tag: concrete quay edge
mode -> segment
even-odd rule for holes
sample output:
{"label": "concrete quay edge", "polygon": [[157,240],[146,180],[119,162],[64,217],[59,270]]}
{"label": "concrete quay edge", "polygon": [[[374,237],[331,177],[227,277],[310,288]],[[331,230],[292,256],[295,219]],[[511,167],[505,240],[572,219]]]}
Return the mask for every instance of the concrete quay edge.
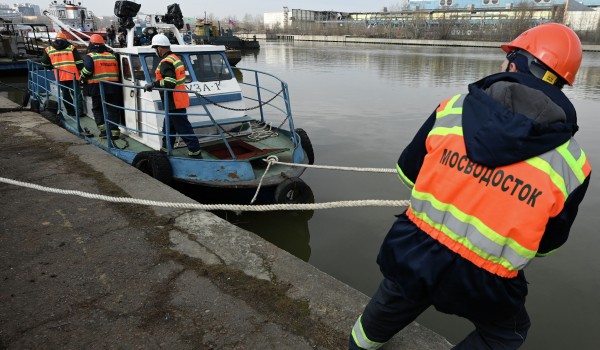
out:
{"label": "concrete quay edge", "polygon": [[[314,340],[278,324],[246,300],[237,300],[238,296],[218,288],[218,284],[198,286],[203,282],[195,275],[194,270],[186,270],[181,273],[180,285],[187,286],[192,290],[168,296],[172,304],[180,304],[192,297],[218,300],[235,305],[251,305],[239,317],[246,321],[238,323],[222,318],[223,334],[237,333],[244,339],[248,320],[262,319],[264,323],[275,324],[271,327],[255,327],[250,331],[268,333],[263,335],[254,334],[250,339],[261,339],[266,342],[260,346],[266,348],[297,348],[340,349],[344,347],[339,339],[346,339],[356,319],[368,301],[369,297],[275,246],[254,234],[239,228],[208,212],[157,207],[150,207],[151,211],[158,217],[169,218],[172,225],[168,232],[168,248],[175,258],[162,266],[177,266],[183,260],[205,266],[224,266],[229,271],[238,271],[254,280],[266,282],[263,286],[276,284],[287,286],[286,298],[308,304],[308,312],[297,317],[306,317],[306,322],[318,322],[337,332],[338,341],[328,344]],[[68,156],[73,156],[94,171],[86,173],[95,178],[101,177],[117,190],[133,198],[170,202],[197,203],[186,196],[140,172],[133,167],[46,120],[40,115],[24,109],[18,111],[18,105],[0,96],[0,127],[19,128],[15,138],[34,138],[64,145]],[[385,349],[439,350],[452,348],[450,344],[441,336],[414,322],[385,345]],[[228,348],[227,343],[219,343],[217,334],[204,333],[199,338],[207,348]],[[140,339],[124,336],[116,338],[122,348],[149,348]],[[22,347],[24,340],[20,339],[18,343],[2,343],[9,338],[6,331],[0,331],[0,344],[9,349]],[[259,346],[255,340],[230,348],[251,349]],[[85,183],[75,183],[71,189],[85,190]],[[36,192],[30,199],[46,196],[46,192]],[[4,324],[2,309],[8,306],[0,306],[0,324]],[[229,317],[235,317],[235,311],[229,311]],[[97,334],[98,340],[107,335]],[[14,185],[0,184],[0,188]],[[94,335],[87,334],[87,338],[93,339]],[[1,298],[4,287],[0,287]],[[9,228],[4,227],[5,235]],[[117,304],[114,311],[119,312]],[[149,266],[147,271],[154,271]]]}

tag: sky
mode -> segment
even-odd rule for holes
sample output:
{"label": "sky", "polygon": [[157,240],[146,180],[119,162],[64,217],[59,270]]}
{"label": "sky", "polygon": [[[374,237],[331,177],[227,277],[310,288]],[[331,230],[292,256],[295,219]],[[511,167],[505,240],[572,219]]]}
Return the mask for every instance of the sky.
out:
{"label": "sky", "polygon": [[[178,3],[185,17],[204,17],[205,12],[219,18],[234,17],[241,19],[247,14],[254,16],[261,15],[266,12],[282,12],[285,5],[290,9],[316,10],[320,11],[331,10],[345,12],[368,12],[379,11],[385,6],[389,6],[399,3],[395,1],[385,1],[381,3],[376,1],[358,0],[296,0],[292,1],[286,0],[223,0],[211,1],[189,0],[134,0],[142,4],[140,12],[152,14],[166,14],[168,4]],[[72,0],[76,2],[80,2],[97,16],[113,15],[115,0]],[[48,7],[50,0],[25,0],[13,1],[1,0],[0,3],[10,4],[15,3],[30,3],[38,5],[42,11]],[[61,2],[64,0],[56,0]]]}

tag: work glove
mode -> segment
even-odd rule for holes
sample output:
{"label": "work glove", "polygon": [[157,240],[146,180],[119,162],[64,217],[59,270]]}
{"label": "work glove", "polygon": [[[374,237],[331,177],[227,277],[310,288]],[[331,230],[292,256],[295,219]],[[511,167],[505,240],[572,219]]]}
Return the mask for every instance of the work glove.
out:
{"label": "work glove", "polygon": [[154,83],[149,83],[144,86],[144,91],[152,91],[154,87],[153,84]]}

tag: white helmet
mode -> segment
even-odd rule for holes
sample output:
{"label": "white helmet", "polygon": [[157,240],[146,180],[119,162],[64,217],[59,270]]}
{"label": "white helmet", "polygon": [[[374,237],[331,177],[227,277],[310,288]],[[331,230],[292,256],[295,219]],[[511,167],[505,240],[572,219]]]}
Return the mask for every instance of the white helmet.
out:
{"label": "white helmet", "polygon": [[170,47],[171,44],[170,43],[169,39],[163,34],[158,34],[154,36],[153,35],[151,46],[152,44],[152,48],[161,47]]}

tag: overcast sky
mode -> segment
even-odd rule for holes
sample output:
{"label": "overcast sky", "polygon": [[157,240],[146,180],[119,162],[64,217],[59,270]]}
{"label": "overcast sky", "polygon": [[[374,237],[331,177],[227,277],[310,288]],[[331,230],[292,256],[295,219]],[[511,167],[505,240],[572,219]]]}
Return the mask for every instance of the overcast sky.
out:
{"label": "overcast sky", "polygon": [[[203,17],[205,12],[220,18],[234,16],[241,20],[247,13],[254,16],[267,12],[282,12],[285,5],[290,9],[317,10],[330,10],[346,12],[366,12],[379,11],[385,6],[396,5],[397,1],[386,1],[382,3],[378,1],[356,0],[280,0],[218,0],[214,1],[188,0],[135,0],[142,5],[140,12],[155,14],[164,14],[168,5],[178,3],[185,17]],[[72,0],[76,2],[80,2],[97,16],[113,15],[115,0]],[[24,0],[14,1],[0,0],[0,3],[10,4],[15,3],[32,3],[40,6],[42,11],[48,7],[50,0]],[[56,0],[61,2],[64,0]]]}

